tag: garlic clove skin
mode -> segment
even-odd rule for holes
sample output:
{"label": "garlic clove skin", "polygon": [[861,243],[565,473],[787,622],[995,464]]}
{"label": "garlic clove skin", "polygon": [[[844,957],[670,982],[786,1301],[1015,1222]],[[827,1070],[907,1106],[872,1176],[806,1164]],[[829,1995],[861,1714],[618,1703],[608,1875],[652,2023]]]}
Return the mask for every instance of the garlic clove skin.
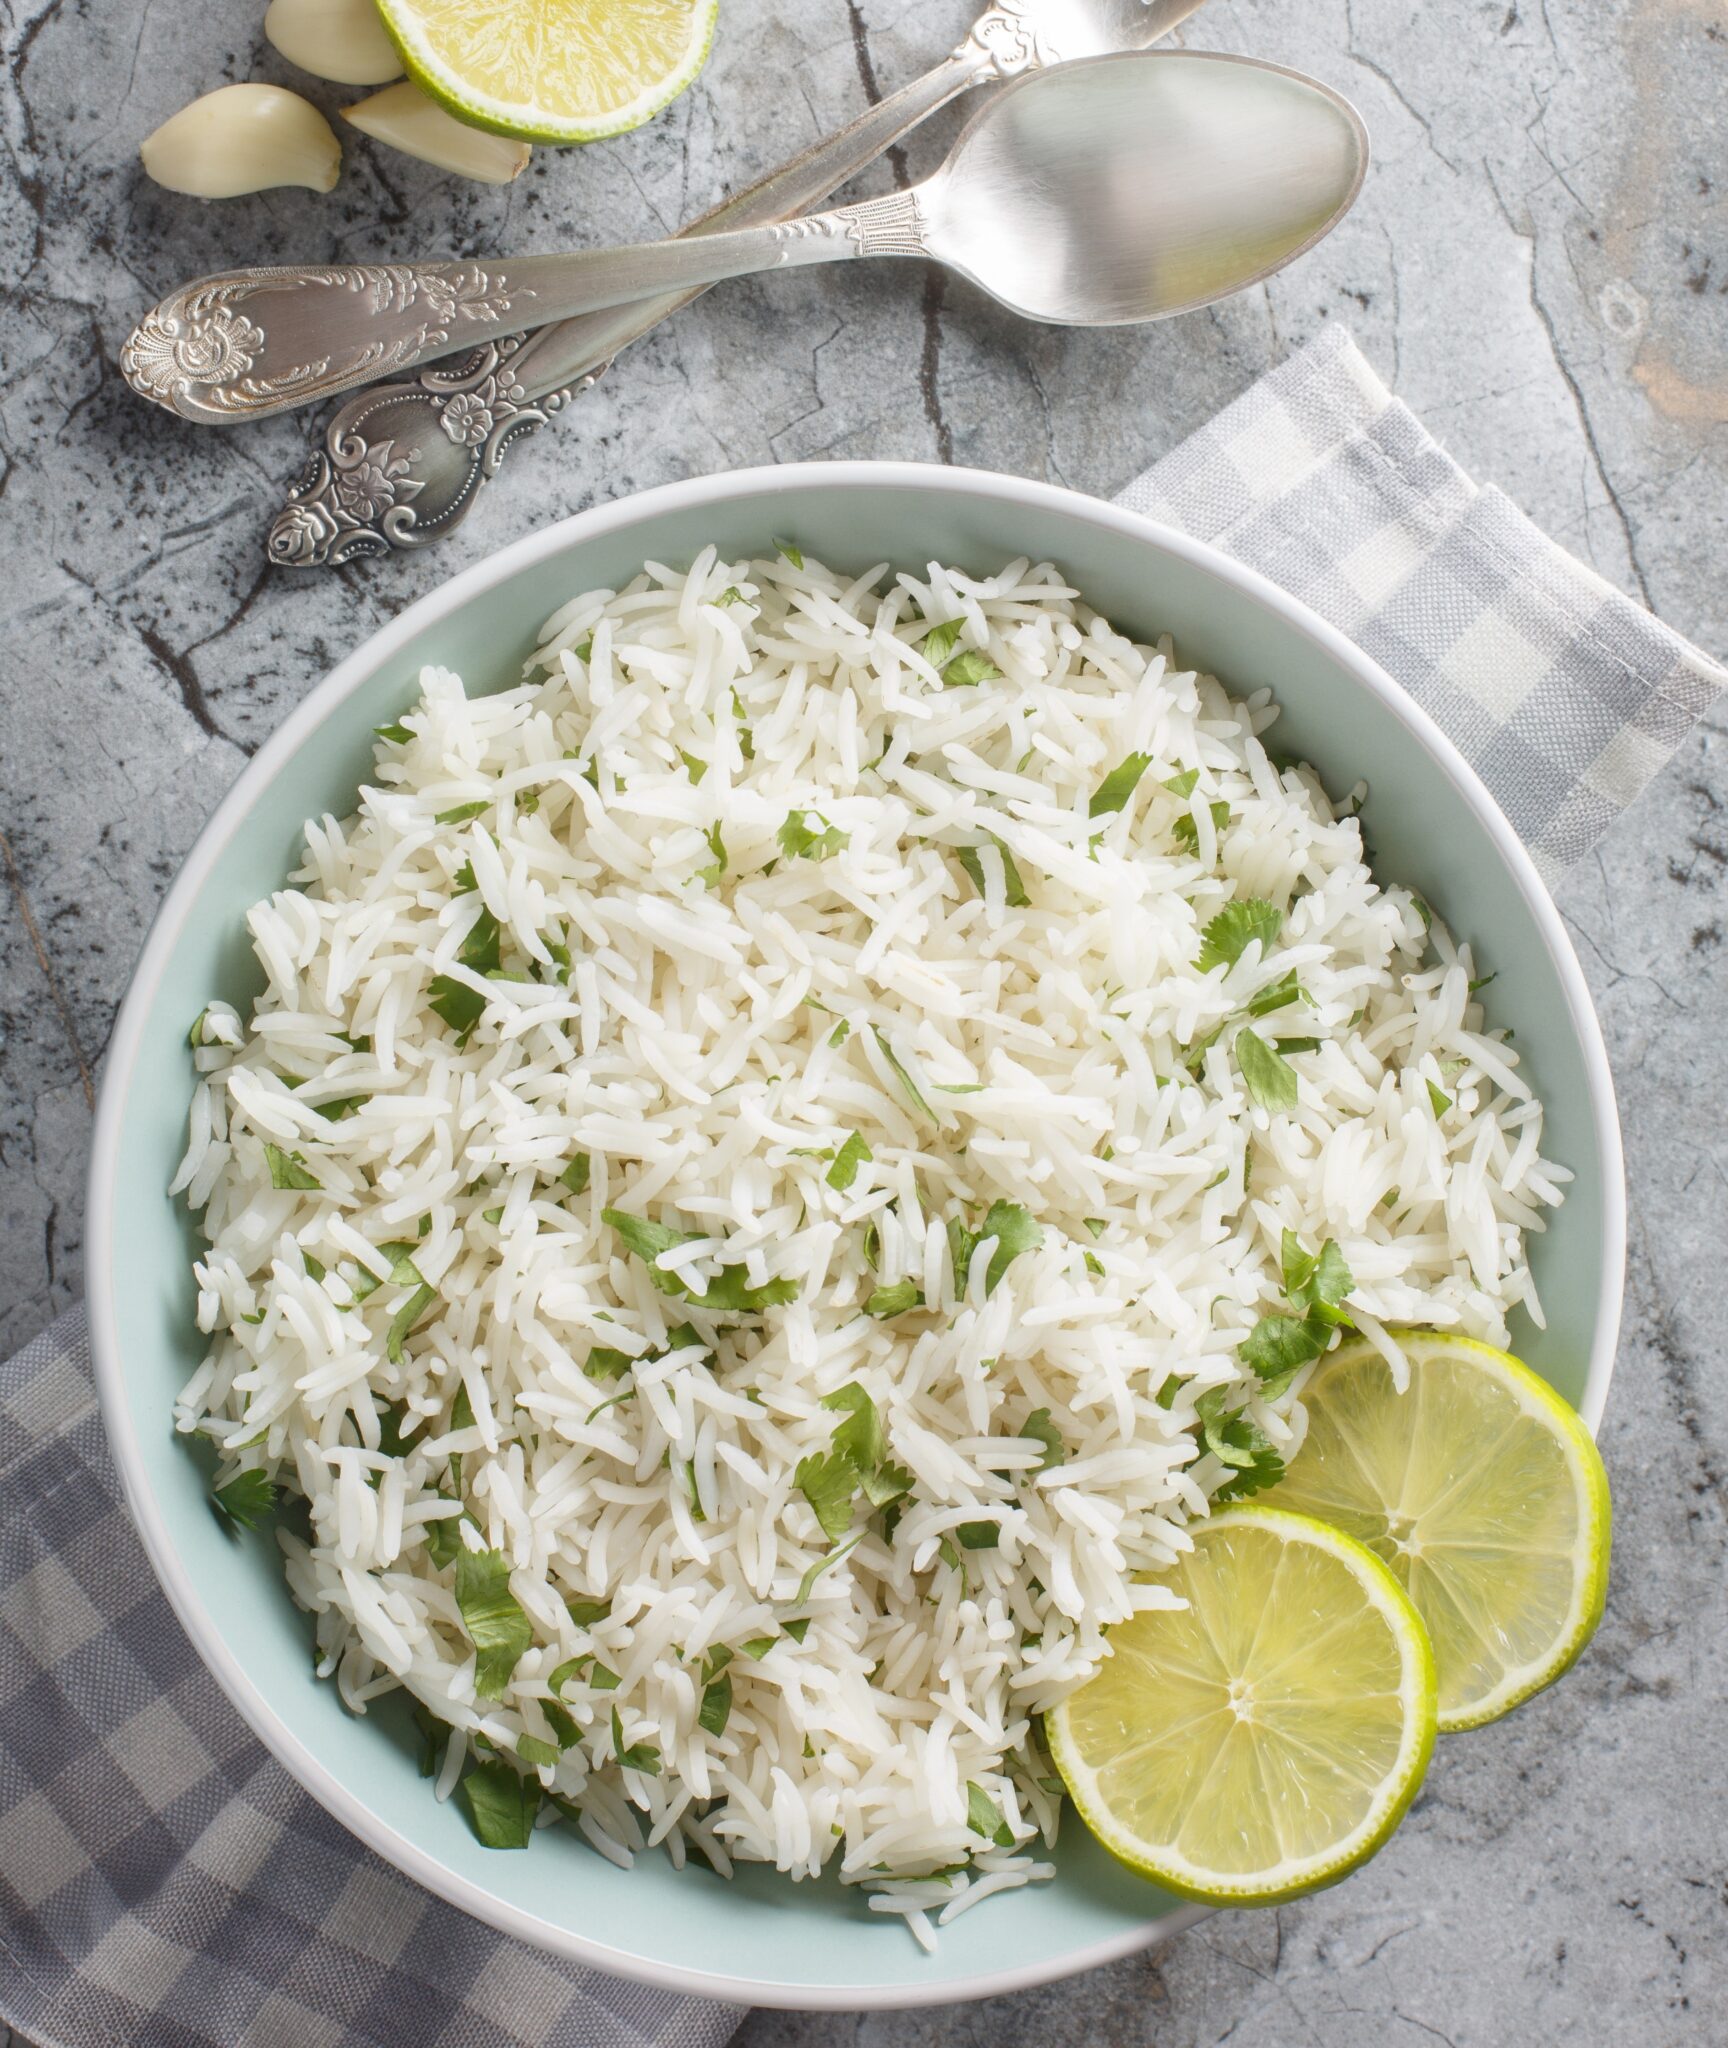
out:
{"label": "garlic clove skin", "polygon": [[369,137],[457,175],[491,184],[506,184],[518,176],[530,160],[530,145],[468,126],[452,116],[410,82],[389,87],[352,107],[342,109],[344,118]]}
{"label": "garlic clove skin", "polygon": [[327,193],[339,180],[342,146],[324,117],[301,96],[270,84],[244,83],[222,87],[192,102],[155,130],[139,148],[144,171],[165,189],[204,199],[228,198],[289,185]]}
{"label": "garlic clove skin", "polygon": [[403,76],[404,66],[372,0],[271,0],[264,19],[264,35],[276,50],[290,62],[317,77],[346,85],[380,85]]}

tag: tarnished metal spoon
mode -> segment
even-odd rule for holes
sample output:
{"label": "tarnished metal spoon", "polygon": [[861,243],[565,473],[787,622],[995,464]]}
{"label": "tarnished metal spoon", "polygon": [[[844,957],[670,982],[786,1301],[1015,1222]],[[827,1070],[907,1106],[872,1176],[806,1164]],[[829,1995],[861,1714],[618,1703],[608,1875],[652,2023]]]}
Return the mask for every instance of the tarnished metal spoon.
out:
{"label": "tarnished metal spoon", "polygon": [[[1367,134],[1350,103],[1313,79],[1245,57],[1162,50],[1078,62],[1015,82],[973,117],[940,170],[912,189],[767,227],[609,249],[496,260],[249,270],[203,279],[164,301],[133,331],[121,365],[133,387],[188,418],[217,423],[267,415],[463,348],[499,332],[773,268],[882,256],[935,258],[1029,319],[1058,324],[1115,325],[1159,319],[1213,302],[1278,270],[1335,226],[1358,194],[1368,161]],[[207,373],[159,381],[160,338],[214,320],[229,345],[210,349]]]}

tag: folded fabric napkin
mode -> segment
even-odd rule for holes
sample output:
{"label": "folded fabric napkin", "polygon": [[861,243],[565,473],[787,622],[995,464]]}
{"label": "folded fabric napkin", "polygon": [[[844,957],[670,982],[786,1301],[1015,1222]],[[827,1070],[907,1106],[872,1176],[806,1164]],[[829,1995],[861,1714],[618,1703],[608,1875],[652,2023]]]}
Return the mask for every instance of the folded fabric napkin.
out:
{"label": "folded fabric napkin", "polygon": [[[82,1314],[73,1313],[0,1369],[0,2018],[54,2048],[666,2048],[715,2048],[739,2023],[738,2008],[659,1993],[551,1958],[500,1936],[396,1874],[325,1813],[253,1738],[179,1630],[126,1518],[92,1394]],[[1119,501],[1235,553],[1347,631],[1439,720],[1477,768],[1552,880],[1576,860],[1659,768],[1728,676],[1550,542],[1496,492],[1476,488],[1376,378],[1343,330],[1330,328],[1127,489]]]}

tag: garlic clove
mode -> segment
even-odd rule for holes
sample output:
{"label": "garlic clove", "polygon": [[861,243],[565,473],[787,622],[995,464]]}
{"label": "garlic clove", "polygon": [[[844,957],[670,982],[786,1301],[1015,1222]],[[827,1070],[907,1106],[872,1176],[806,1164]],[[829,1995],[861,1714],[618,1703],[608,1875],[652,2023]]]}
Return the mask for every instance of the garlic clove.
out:
{"label": "garlic clove", "polygon": [[139,147],[145,173],[167,189],[205,199],[234,197],[276,187],[295,186],[327,192],[337,184],[342,147],[324,117],[301,96],[270,84],[242,83],[218,89],[192,102],[155,130]]}
{"label": "garlic clove", "polygon": [[373,0],[271,0],[264,19],[264,36],[284,58],[317,77],[349,85],[378,85],[402,77],[404,65],[383,24]]}
{"label": "garlic clove", "polygon": [[518,176],[530,160],[530,145],[467,126],[453,117],[410,82],[388,87],[354,106],[343,109],[344,118],[372,138],[450,172],[482,182],[504,185]]}

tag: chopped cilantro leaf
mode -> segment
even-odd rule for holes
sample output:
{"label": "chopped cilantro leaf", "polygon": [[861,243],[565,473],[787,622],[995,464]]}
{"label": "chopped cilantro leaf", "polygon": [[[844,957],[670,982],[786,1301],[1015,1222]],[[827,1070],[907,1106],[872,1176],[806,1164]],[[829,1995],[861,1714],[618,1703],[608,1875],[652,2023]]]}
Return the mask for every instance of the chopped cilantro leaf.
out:
{"label": "chopped cilantro leaf", "polygon": [[1259,1017],[1274,1013],[1279,1009],[1307,1000],[1305,991],[1301,988],[1296,972],[1292,970],[1274,982],[1257,991],[1244,1007],[1250,1016]]}
{"label": "chopped cilantro leaf", "polygon": [[940,670],[952,654],[964,625],[964,619],[959,617],[936,623],[926,635],[918,650],[934,668]]}
{"label": "chopped cilantro leaf", "polygon": [[1006,1822],[1001,1807],[978,1783],[968,1781],[968,1827],[997,1847],[1010,1848],[1014,1847],[1014,1837]]}
{"label": "chopped cilantro leaf", "polygon": [[912,1280],[903,1280],[874,1289],[865,1304],[865,1312],[875,1318],[886,1319],[900,1315],[925,1304],[922,1290]]}
{"label": "chopped cilantro leaf", "polygon": [[495,972],[500,966],[501,925],[498,919],[488,910],[483,907],[459,948],[457,958],[462,965],[477,973],[486,974]]}
{"label": "chopped cilantro leaf", "polygon": [[583,1366],[583,1371],[588,1377],[601,1381],[615,1381],[625,1376],[635,1364],[634,1357],[624,1352],[610,1347],[596,1346],[591,1349]]}
{"label": "chopped cilantro leaf", "polygon": [[264,1150],[270,1173],[272,1187],[281,1190],[319,1190],[323,1184],[303,1165],[298,1155],[291,1155],[273,1143],[265,1142]]}
{"label": "chopped cilantro leaf", "polygon": [[621,1718],[615,1705],[611,1713],[611,1726],[615,1758],[622,1768],[637,1770],[650,1777],[660,1773],[660,1751],[657,1746],[645,1743],[625,1745]]}
{"label": "chopped cilantro leaf", "polygon": [[1000,1525],[994,1521],[978,1520],[958,1524],[954,1532],[962,1547],[969,1551],[973,1551],[998,1548],[1000,1538]]}
{"label": "chopped cilantro leaf", "polygon": [[1268,955],[1281,927],[1283,915],[1276,905],[1260,899],[1240,899],[1227,905],[1206,925],[1196,966],[1199,972],[1206,973],[1219,965],[1234,966],[1250,943],[1259,942],[1262,960]]}
{"label": "chopped cilantro leaf", "polygon": [[940,674],[944,687],[958,687],[973,686],[1001,678],[1002,672],[985,650],[971,647],[960,649],[941,669]]}
{"label": "chopped cilantro leaf", "polygon": [[694,870],[695,877],[710,888],[716,887],[727,871],[729,864],[727,850],[722,840],[720,825],[717,819],[709,828],[704,837],[714,859]]}
{"label": "chopped cilantro leaf", "polygon": [[861,1165],[872,1160],[874,1155],[867,1143],[858,1132],[854,1131],[846,1138],[825,1177],[827,1184],[836,1191],[844,1191],[851,1186]]}
{"label": "chopped cilantro leaf", "polygon": [[248,1468],[224,1485],[215,1489],[212,1498],[219,1512],[230,1525],[250,1530],[275,1507],[278,1488],[260,1471]]}
{"label": "chopped cilantro leaf", "polygon": [[588,1628],[610,1617],[612,1603],[610,1599],[596,1599],[586,1596],[568,1596],[564,1603],[573,1623],[582,1628]]}
{"label": "chopped cilantro leaf", "polygon": [[[1009,908],[1027,908],[1030,901],[1022,877],[1011,852],[1000,838],[990,834],[990,843],[996,850],[1002,869],[1004,901]],[[964,846],[956,849],[958,859],[980,895],[986,895],[984,849],[976,846]]]}
{"label": "chopped cilantro leaf", "polygon": [[1447,1095],[1431,1081],[1426,1084],[1429,1099],[1434,1115],[1438,1119],[1444,1116],[1453,1106],[1453,1098]]}
{"label": "chopped cilantro leaf", "polygon": [[1017,1434],[1022,1438],[1037,1441],[1043,1445],[1043,1455],[1038,1469],[1044,1472],[1064,1462],[1066,1457],[1066,1446],[1060,1432],[1053,1424],[1049,1407],[1040,1407],[1029,1415]]}
{"label": "chopped cilantro leaf", "polygon": [[887,1038],[880,1028],[873,1024],[871,1030],[890,1069],[901,1084],[914,1107],[935,1122],[935,1114],[909,1073],[895,1054]]}
{"label": "chopped cilantro leaf", "polygon": [[1150,756],[1139,751],[1129,754],[1118,767],[1110,772],[1091,797],[1088,808],[1088,816],[1095,818],[1122,810],[1129,800],[1150,763]]}
{"label": "chopped cilantro leaf", "polygon": [[428,989],[428,1005],[456,1035],[458,1050],[462,1049],[484,1012],[487,998],[467,984],[441,973],[431,979]]}
{"label": "chopped cilantro leaf", "polygon": [[801,1492],[825,1534],[833,1541],[843,1537],[851,1524],[853,1503],[858,1484],[858,1474],[850,1459],[841,1451],[831,1450],[826,1453],[813,1453],[800,1460],[794,1475],[796,1488]]}
{"label": "chopped cilantro leaf", "polygon": [[733,1690],[730,1676],[722,1675],[709,1682],[703,1690],[698,1715],[698,1725],[706,1732],[715,1736],[723,1734],[729,1719],[733,1702]]}
{"label": "chopped cilantro leaf", "polygon": [[517,1738],[516,1753],[521,1759],[532,1766],[555,1765],[560,1753],[557,1747],[530,1735],[524,1734]]}
{"label": "chopped cilantro leaf", "polygon": [[1297,1075],[1281,1055],[1251,1030],[1242,1029],[1233,1042],[1237,1066],[1249,1094],[1256,1103],[1271,1112],[1289,1111],[1295,1108],[1298,1098]]}
{"label": "chopped cilantro leaf", "polygon": [[483,1845],[494,1849],[526,1849],[531,1841],[542,1798],[540,1784],[501,1760],[488,1760],[473,1765],[461,1780],[459,1791],[475,1833]]}
{"label": "chopped cilantro leaf", "polygon": [[708,765],[688,751],[680,748],[680,756],[693,785],[699,785],[707,772]]}
{"label": "chopped cilantro leaf", "polygon": [[441,825],[460,823],[481,815],[490,807],[490,798],[465,803],[435,815],[434,822]]}
{"label": "chopped cilantro leaf", "polygon": [[558,1177],[559,1182],[573,1195],[579,1195],[584,1192],[589,1184],[591,1169],[591,1161],[588,1153],[576,1153]]}
{"label": "chopped cilantro leaf", "polygon": [[818,862],[826,860],[849,845],[850,834],[828,823],[819,811],[806,808],[790,812],[777,832],[777,841],[787,858],[803,858]]}
{"label": "chopped cilantro leaf", "polygon": [[533,1637],[527,1614],[509,1587],[510,1562],[497,1551],[464,1552],[456,1559],[455,1596],[468,1635],[476,1650],[475,1690],[479,1698],[499,1698]]}
{"label": "chopped cilantro leaf", "polygon": [[776,549],[793,567],[801,570],[805,567],[803,553],[792,541],[776,537],[773,542]]}
{"label": "chopped cilantro leaf", "polygon": [[[1198,855],[1199,840],[1198,827],[1191,811],[1178,816],[1173,825],[1172,833],[1179,846],[1192,855]],[[1209,805],[1211,819],[1215,833],[1222,833],[1230,823],[1231,811],[1227,801],[1214,798]]]}
{"label": "chopped cilantro leaf", "polygon": [[377,726],[373,729],[376,736],[393,744],[402,745],[410,743],[414,737],[412,731],[401,722]]}
{"label": "chopped cilantro leaf", "polygon": [[421,1283],[405,1300],[394,1316],[388,1329],[386,1341],[386,1352],[390,1363],[401,1363],[404,1341],[430,1305],[438,1298],[436,1292],[429,1284]]}

